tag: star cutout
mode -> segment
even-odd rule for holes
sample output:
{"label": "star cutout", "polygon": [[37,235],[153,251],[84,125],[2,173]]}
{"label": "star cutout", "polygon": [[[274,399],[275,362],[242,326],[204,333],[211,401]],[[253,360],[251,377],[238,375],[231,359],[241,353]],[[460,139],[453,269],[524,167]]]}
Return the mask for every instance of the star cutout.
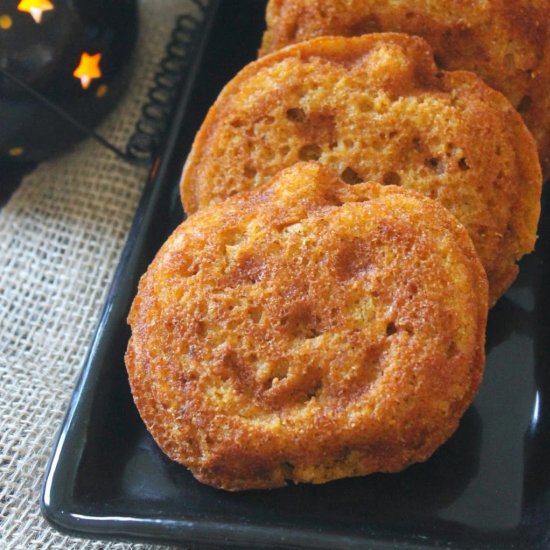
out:
{"label": "star cutout", "polygon": [[17,8],[19,11],[29,13],[33,18],[36,23],[41,23],[43,12],[53,10],[54,6],[50,0],[21,0],[18,5]]}
{"label": "star cutout", "polygon": [[83,90],[86,89],[90,86],[92,79],[100,78],[102,74],[99,64],[102,56],[100,53],[93,55],[84,52],[81,57],[79,65],[73,73],[73,77],[80,79]]}

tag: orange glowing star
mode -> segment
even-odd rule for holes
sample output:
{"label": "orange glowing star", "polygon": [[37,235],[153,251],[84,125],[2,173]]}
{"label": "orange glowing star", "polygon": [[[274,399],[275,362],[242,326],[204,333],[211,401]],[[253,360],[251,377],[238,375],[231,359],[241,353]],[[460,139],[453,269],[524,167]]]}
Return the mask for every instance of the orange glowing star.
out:
{"label": "orange glowing star", "polygon": [[36,23],[40,23],[42,19],[43,12],[53,10],[54,6],[50,0],[21,0],[16,8],[20,11],[28,13],[32,16]]}
{"label": "orange glowing star", "polygon": [[81,57],[79,65],[73,73],[73,76],[81,80],[82,89],[86,89],[90,86],[92,79],[100,78],[102,74],[99,64],[102,57],[100,53],[93,55],[84,52]]}

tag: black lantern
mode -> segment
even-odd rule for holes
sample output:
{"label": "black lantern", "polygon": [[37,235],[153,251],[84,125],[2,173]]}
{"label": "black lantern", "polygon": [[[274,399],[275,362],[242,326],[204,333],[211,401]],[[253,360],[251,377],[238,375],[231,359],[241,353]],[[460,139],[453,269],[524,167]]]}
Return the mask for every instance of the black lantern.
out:
{"label": "black lantern", "polygon": [[86,134],[66,121],[72,117],[83,127],[91,129],[113,108],[126,86],[128,68],[137,33],[137,0],[3,0],[0,4],[0,160],[8,158],[36,162],[68,149]]}

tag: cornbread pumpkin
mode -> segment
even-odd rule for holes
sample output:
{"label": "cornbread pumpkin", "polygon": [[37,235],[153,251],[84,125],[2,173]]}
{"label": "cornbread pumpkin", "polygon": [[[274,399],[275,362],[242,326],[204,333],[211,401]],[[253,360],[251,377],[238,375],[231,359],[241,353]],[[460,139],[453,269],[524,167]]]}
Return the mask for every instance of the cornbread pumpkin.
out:
{"label": "cornbread pumpkin", "polygon": [[129,318],[132,334],[125,360],[135,403],[153,437],[168,456],[188,467],[197,479],[214,487],[236,490],[280,487],[290,482],[322,483],[342,477],[397,471],[429,457],[456,429],[460,418],[473,399],[482,376],[488,291],[486,276],[467,232],[441,204],[413,192],[374,183],[345,184],[329,169],[315,163],[299,163],[274,178],[271,183],[203,209],[181,224],[164,244],[141,281]]}
{"label": "cornbread pumpkin", "polygon": [[520,117],[503,95],[491,89],[471,72],[438,72],[429,46],[423,39],[402,34],[373,34],[355,38],[327,37],[300,43],[264,57],[243,69],[223,90],[200,129],[183,172],[181,187],[184,207],[189,214],[241,191],[262,185],[282,169],[297,162],[315,160],[332,167],[348,184],[371,180],[415,190],[444,204],[468,230],[489,277],[491,304],[507,289],[517,275],[517,261],[534,246],[540,209],[541,174],[535,143]]}
{"label": "cornbread pumpkin", "polygon": [[430,0],[400,0],[389,2],[373,0],[270,0],[267,10],[267,30],[264,37],[261,53],[265,54],[290,44],[320,36],[333,35],[353,36],[382,31],[404,32],[422,37],[433,47],[439,67],[449,70],[465,69],[475,72],[488,84],[503,93],[520,112],[537,141],[545,178],[550,177],[550,0],[477,0],[465,2],[461,0],[434,1]]}

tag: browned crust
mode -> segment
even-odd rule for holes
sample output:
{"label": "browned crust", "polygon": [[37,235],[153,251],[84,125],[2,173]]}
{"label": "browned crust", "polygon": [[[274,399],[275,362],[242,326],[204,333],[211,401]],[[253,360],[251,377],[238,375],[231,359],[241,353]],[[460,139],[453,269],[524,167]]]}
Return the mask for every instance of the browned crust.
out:
{"label": "browned crust", "polygon": [[143,420],[162,449],[172,458],[187,466],[201,482],[229,490],[280,487],[288,481],[321,483],[342,477],[398,471],[415,462],[426,460],[453,432],[480,385],[484,362],[484,339],[487,310],[487,280],[469,236],[461,225],[438,203],[402,189],[370,183],[347,186],[329,170],[317,164],[300,163],[284,171],[268,185],[204,209],[190,217],[169,238],[142,279],[129,316],[132,334],[126,358],[132,393]]}
{"label": "browned crust", "polygon": [[[266,56],[244,68],[225,88],[209,112],[197,136],[182,175],[181,190],[185,210],[190,213],[232,194],[265,182],[280,169],[297,161],[299,147],[318,142],[320,161],[336,168],[349,165],[360,179],[382,179],[397,174],[402,186],[438,199],[466,226],[487,271],[490,284],[490,302],[494,303],[515,279],[518,259],[533,249],[540,212],[541,173],[534,141],[521,118],[502,94],[491,89],[472,73],[460,71],[438,73],[429,47],[421,38],[391,33],[350,38],[324,37],[294,45]],[[313,71],[312,82],[328,82],[327,101],[310,100],[306,89],[299,86],[308,79],[308,71]],[[300,106],[298,113],[309,117],[307,124],[285,120],[284,109]],[[335,74],[350,81],[339,93]],[[361,101],[374,106],[361,113]],[[357,119],[357,129],[350,131],[350,121]],[[283,146],[289,150],[285,157],[278,154]],[[263,121],[268,118],[274,120],[268,128]],[[385,49],[390,53],[386,56],[376,54]],[[248,163],[254,164],[247,175]],[[236,119],[241,126],[233,128]]]}
{"label": "browned crust", "polygon": [[377,0],[270,0],[267,9],[267,27],[260,55],[274,51],[290,44],[320,36],[333,35],[353,36],[376,32],[402,32],[420,36],[431,45],[441,67],[450,70],[463,69],[473,71],[494,88],[505,94],[514,107],[518,108],[537,142],[545,179],[550,175],[550,62],[550,0],[542,0],[535,3],[528,0],[490,0],[483,2],[463,2],[459,0],[438,3],[421,0],[398,2],[381,2]]}
{"label": "browned crust", "polygon": [[[345,65],[364,55],[375,45],[380,42],[390,42],[402,47],[409,52],[413,52],[416,72],[422,79],[433,80],[437,71],[432,54],[425,42],[417,38],[395,33],[387,33],[383,35],[345,40],[330,37],[313,40],[287,48],[283,51],[275,52],[247,65],[226,85],[209,111],[194,141],[191,152],[185,163],[180,184],[181,195],[184,208],[187,213],[193,213],[206,205],[199,200],[198,193],[209,183],[197,181],[197,175],[203,162],[207,162],[209,141],[216,133],[218,127],[223,124],[224,120],[232,106],[233,97],[249,79],[253,77],[263,69],[271,67],[288,58],[296,57],[297,62],[306,60],[310,57],[319,57]],[[283,99],[283,94],[270,89],[278,99]],[[283,88],[283,82],[276,82]]]}

